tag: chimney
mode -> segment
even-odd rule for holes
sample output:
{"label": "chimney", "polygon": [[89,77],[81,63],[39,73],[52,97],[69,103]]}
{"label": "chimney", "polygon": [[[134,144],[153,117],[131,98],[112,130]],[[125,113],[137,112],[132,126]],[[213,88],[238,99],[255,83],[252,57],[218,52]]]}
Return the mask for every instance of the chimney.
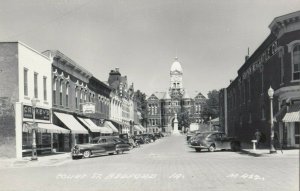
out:
{"label": "chimney", "polygon": [[247,61],[249,58],[249,46],[248,49],[248,53],[245,57],[245,61]]}
{"label": "chimney", "polygon": [[119,72],[119,68],[115,68],[115,71],[118,72]]}

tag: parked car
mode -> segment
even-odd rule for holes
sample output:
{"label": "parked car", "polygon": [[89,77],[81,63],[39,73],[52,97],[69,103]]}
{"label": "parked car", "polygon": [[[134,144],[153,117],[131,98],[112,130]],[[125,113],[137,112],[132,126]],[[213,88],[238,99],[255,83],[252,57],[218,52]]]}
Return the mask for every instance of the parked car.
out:
{"label": "parked car", "polygon": [[134,137],[133,135],[133,140],[138,144],[140,145],[145,143],[144,137],[141,135],[135,135]]}
{"label": "parked car", "polygon": [[231,150],[235,151],[240,150],[240,142],[233,137],[227,137],[225,133],[219,132],[205,132],[200,134],[196,137],[196,138],[192,140],[189,146],[199,152],[203,149],[207,149],[212,152],[218,149],[224,149]]}
{"label": "parked car", "polygon": [[122,153],[125,151],[129,151],[130,149],[130,145],[123,140],[118,137],[111,136],[107,136],[105,137],[96,137],[92,139],[90,143],[82,144],[78,144],[73,147],[71,151],[71,154],[73,159],[78,158],[88,158],[93,155],[104,154],[112,154],[116,153],[117,154]]}
{"label": "parked car", "polygon": [[189,139],[199,132],[201,131],[196,130],[198,131],[188,131],[186,135],[186,140],[189,141]]}
{"label": "parked car", "polygon": [[197,136],[201,136],[199,135],[205,132],[198,132],[193,134],[192,135],[187,142],[188,145],[190,145],[192,141],[196,139],[197,138],[199,137]]}
{"label": "parked car", "polygon": [[145,134],[142,134],[142,136],[143,136],[146,143],[154,142],[156,139],[154,135],[149,133]]}
{"label": "parked car", "polygon": [[164,137],[164,135],[163,134],[159,132],[160,133],[154,133],[154,136],[158,139]]}

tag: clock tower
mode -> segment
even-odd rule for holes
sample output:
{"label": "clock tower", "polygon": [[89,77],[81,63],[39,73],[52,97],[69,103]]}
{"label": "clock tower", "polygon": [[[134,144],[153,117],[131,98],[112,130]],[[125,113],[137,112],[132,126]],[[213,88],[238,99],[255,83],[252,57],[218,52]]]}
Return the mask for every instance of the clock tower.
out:
{"label": "clock tower", "polygon": [[183,82],[183,71],[180,63],[179,62],[177,56],[171,67],[170,74],[170,88],[169,90],[171,97],[180,97],[182,96],[184,92],[183,85],[182,80]]}

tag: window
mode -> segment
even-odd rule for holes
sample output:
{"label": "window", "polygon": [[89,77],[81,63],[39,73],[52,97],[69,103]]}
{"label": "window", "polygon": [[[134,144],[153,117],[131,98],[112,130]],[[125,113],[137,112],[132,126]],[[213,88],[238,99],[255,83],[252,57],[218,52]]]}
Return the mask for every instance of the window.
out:
{"label": "window", "polygon": [[47,77],[44,76],[43,79],[43,86],[44,100],[45,102],[47,99]]}
{"label": "window", "polygon": [[38,73],[34,73],[34,98],[38,98]]}
{"label": "window", "polygon": [[66,97],[65,103],[66,101],[66,107],[70,106],[69,105],[69,85],[67,82],[66,87],[66,96],[65,99]]}
{"label": "window", "polygon": [[78,91],[75,87],[75,106],[77,110],[78,108]]}
{"label": "window", "polygon": [[56,104],[56,79],[54,79],[53,84],[53,104]]}
{"label": "window", "polygon": [[293,50],[293,55],[292,60],[293,68],[292,66],[293,70],[293,74],[292,78],[294,78],[291,80],[300,80],[300,44],[299,44],[295,46]]}
{"label": "window", "polygon": [[61,79],[60,84],[60,91],[59,95],[60,93],[59,99],[60,99],[59,103],[62,107],[63,103],[63,98],[62,94],[63,88],[63,82]]}
{"label": "window", "polygon": [[24,68],[24,96],[28,96],[28,69]]}

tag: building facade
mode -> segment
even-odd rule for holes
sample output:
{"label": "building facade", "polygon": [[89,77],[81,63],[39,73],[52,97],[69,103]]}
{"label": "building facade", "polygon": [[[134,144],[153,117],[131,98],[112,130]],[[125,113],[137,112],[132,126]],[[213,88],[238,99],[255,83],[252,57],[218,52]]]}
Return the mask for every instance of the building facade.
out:
{"label": "building facade", "polygon": [[256,129],[262,132],[265,138],[265,143],[269,143],[271,135],[270,127],[271,125],[271,102],[268,91],[271,86],[275,91],[273,101],[273,113],[275,133],[273,136],[277,137],[283,145],[290,147],[299,147],[300,133],[300,75],[300,11],[281,16],[274,19],[269,26],[271,33],[255,51],[251,56],[247,56],[245,62],[238,71],[238,76],[231,82],[229,86],[221,91],[220,98],[221,115],[220,119],[222,126],[226,127],[228,134],[239,137],[243,141],[249,142],[253,139]]}
{"label": "building facade", "polygon": [[31,152],[32,142],[33,139],[32,132],[33,124],[40,128],[36,133],[37,151],[41,152],[44,150],[51,149],[51,134],[55,131],[51,131],[52,124],[51,117],[52,100],[51,83],[51,61],[49,58],[21,42],[0,42],[0,69],[1,73],[0,78],[0,115],[1,113],[0,120],[0,153],[6,157],[19,158]]}
{"label": "building facade", "polygon": [[202,115],[201,114],[203,105],[206,99],[201,93],[197,92],[194,96],[190,97],[183,85],[183,71],[181,65],[176,57],[170,69],[170,85],[168,91],[164,92],[156,92],[152,94],[148,97],[147,102],[148,114],[147,112],[148,120],[148,124],[147,128],[149,132],[157,132],[159,131],[172,132],[176,112],[177,116],[183,119],[179,119],[180,125],[187,129],[190,123],[200,123]]}
{"label": "building facade", "polygon": [[109,74],[108,82],[109,86],[112,90],[111,97],[111,109],[110,118],[114,125],[118,127],[120,133],[122,133],[133,134],[134,120],[134,89],[133,84],[129,86],[128,83],[127,76],[122,76],[120,72],[119,73],[119,68],[114,69],[116,70],[111,70]]}

